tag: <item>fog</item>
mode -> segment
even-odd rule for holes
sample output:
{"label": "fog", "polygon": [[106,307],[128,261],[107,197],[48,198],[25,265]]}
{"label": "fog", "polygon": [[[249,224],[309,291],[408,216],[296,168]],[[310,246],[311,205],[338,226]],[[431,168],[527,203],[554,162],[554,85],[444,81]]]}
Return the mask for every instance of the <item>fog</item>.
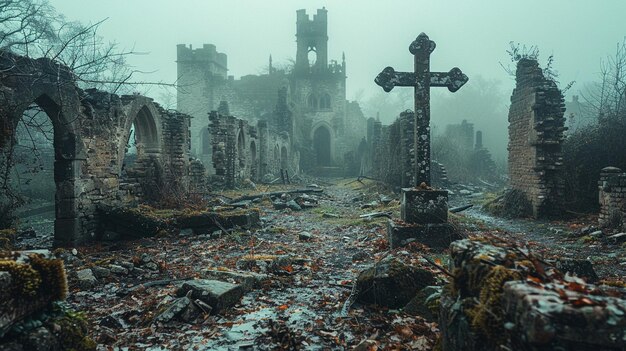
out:
{"label": "fog", "polygon": [[[94,22],[107,18],[99,32],[108,40],[117,41],[122,47],[144,53],[128,59],[134,68],[146,73],[139,78],[152,81],[176,82],[176,44],[192,44],[195,48],[209,42],[228,55],[229,74],[237,77],[264,72],[270,53],[277,65],[295,58],[295,10],[305,8],[310,15],[323,6],[328,9],[329,59],[339,60],[345,52],[347,64],[347,98],[359,100],[367,117],[374,116],[381,108],[373,103],[383,101],[382,91],[372,80],[385,66],[392,66],[397,70],[412,70],[412,58],[407,46],[422,31],[438,44],[431,61],[431,70],[446,71],[457,65],[471,80],[458,92],[432,91],[433,123],[437,128],[466,119],[485,132],[485,145],[499,158],[506,154],[506,114],[513,81],[502,67],[511,64],[507,51],[510,41],[539,47],[541,64],[553,53],[561,85],[577,81],[567,93],[567,101],[588,83],[596,79],[602,59],[613,52],[626,33],[619,30],[626,8],[626,1],[608,1],[596,2],[580,0],[522,1],[483,0],[479,1],[375,1],[371,0],[315,1],[254,0],[208,1],[195,0],[175,1],[135,0],[131,1],[53,0],[52,4],[71,21]],[[381,111],[381,119],[388,124],[402,110],[412,107],[410,88],[396,88],[388,95],[390,110]],[[156,88],[140,91],[154,97],[170,108],[174,99]]]}

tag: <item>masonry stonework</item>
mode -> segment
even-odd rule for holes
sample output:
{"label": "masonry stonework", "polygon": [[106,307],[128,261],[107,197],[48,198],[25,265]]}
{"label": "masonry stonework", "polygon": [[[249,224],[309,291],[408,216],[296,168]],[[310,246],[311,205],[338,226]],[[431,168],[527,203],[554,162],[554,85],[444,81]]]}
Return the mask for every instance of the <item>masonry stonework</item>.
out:
{"label": "masonry stonework", "polygon": [[626,173],[620,169],[615,167],[607,167],[602,169],[599,184],[599,199],[600,205],[599,224],[604,227],[626,229]]}
{"label": "masonry stonework", "polygon": [[[7,156],[15,139],[16,126],[29,106],[34,103],[44,110],[54,126],[54,180],[56,184],[55,245],[71,245],[95,238],[99,235],[98,206],[103,205],[124,205],[153,200],[160,194],[167,194],[169,190],[186,192],[188,186],[189,134],[189,116],[164,110],[150,98],[138,95],[121,96],[93,89],[81,90],[75,83],[75,78],[69,69],[46,59],[32,59],[1,51],[0,56],[0,120],[3,128],[0,140],[1,166],[7,166]],[[128,162],[127,147],[132,133],[138,150],[132,163]]]}
{"label": "masonry stonework", "polygon": [[[291,154],[302,155],[299,162],[291,168],[292,173],[301,169],[314,173],[327,174],[337,168],[341,169],[345,164],[346,155],[357,149],[366,131],[366,121],[358,103],[346,101],[346,62],[343,56],[341,63],[328,59],[328,22],[326,9],[320,9],[311,17],[303,10],[297,10],[296,27],[296,59],[293,67],[282,69],[275,68],[270,57],[267,73],[259,75],[245,75],[238,79],[228,75],[227,56],[210,43],[196,49],[183,45],[177,45],[178,92],[177,101],[179,110],[194,117],[191,122],[191,154],[201,160],[212,175],[219,171],[213,168],[212,146],[216,144],[210,139],[214,133],[206,123],[207,114],[217,109],[220,101],[226,101],[230,107],[230,115],[256,126],[261,121],[265,122],[269,131],[286,133],[291,144],[286,150]],[[265,162],[256,169],[256,177],[261,178],[268,176],[275,167],[270,163]],[[268,145],[269,156],[273,156],[273,145]]]}
{"label": "masonry stonework", "polygon": [[557,215],[561,212],[564,187],[562,154],[561,145],[563,141],[564,123],[564,99],[555,82],[544,75],[536,60],[523,59],[518,62],[516,76],[516,86],[511,97],[511,104],[509,112],[509,155],[508,159],[509,165],[510,184],[513,189],[518,189],[525,193],[532,206],[533,216],[540,217]]}

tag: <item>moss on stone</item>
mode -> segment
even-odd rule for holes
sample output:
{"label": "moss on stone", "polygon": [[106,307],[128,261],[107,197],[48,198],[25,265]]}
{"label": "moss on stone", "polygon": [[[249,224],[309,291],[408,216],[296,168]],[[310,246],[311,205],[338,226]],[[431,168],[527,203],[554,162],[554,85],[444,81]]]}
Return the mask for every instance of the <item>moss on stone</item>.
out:
{"label": "moss on stone", "polygon": [[46,259],[38,255],[32,255],[29,257],[32,268],[39,272],[41,278],[42,286],[46,288],[47,294],[51,294],[52,300],[63,300],[67,297],[68,289],[67,279],[63,261],[59,259]]}
{"label": "moss on stone", "polygon": [[7,271],[11,276],[13,284],[12,283],[13,293],[18,296],[32,297],[36,295],[41,285],[42,281],[40,273],[34,269],[31,265],[27,264],[18,263],[12,260],[0,260],[0,271]]}

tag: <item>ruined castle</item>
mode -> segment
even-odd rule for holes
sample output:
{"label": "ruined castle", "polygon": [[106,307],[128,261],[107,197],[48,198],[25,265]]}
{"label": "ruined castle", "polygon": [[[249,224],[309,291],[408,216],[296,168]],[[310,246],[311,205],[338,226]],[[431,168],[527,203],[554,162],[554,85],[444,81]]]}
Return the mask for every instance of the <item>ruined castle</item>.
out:
{"label": "ruined castle", "polygon": [[[204,44],[202,48],[194,48],[182,44],[177,46],[178,95],[177,100],[178,110],[191,116],[191,155],[203,162],[211,174],[232,173],[241,178],[257,179],[283,168],[293,174],[302,170],[313,173],[330,174],[334,172],[345,172],[347,165],[358,165],[356,151],[360,142],[366,133],[366,121],[357,102],[346,101],[346,63],[344,54],[341,62],[328,59],[328,42],[327,9],[318,9],[312,20],[305,10],[297,10],[296,35],[297,48],[295,64],[287,69],[274,68],[270,57],[267,74],[257,75],[244,75],[239,80],[228,74],[227,54],[218,52],[213,44]],[[223,141],[216,143],[213,139],[220,138],[220,132],[211,130],[208,117],[210,111],[218,111],[220,115],[230,115],[241,121],[218,122],[217,116],[213,116],[211,125],[232,125],[221,133],[232,133],[232,147]],[[226,154],[232,153],[240,161],[226,170],[218,170],[213,153],[217,150],[214,146],[220,146]]]}

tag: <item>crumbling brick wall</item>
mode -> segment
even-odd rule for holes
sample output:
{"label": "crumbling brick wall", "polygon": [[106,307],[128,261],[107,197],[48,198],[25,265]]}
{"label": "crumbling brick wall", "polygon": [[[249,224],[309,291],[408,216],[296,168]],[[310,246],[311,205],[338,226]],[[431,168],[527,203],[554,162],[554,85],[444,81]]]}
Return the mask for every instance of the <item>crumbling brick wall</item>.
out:
{"label": "crumbling brick wall", "polygon": [[623,229],[626,228],[626,173],[620,169],[615,167],[607,167],[602,170],[599,183],[599,199],[600,205],[599,224],[604,227],[617,228]]}
{"label": "crumbling brick wall", "polygon": [[511,104],[508,117],[509,123],[509,155],[508,159],[509,167],[510,184],[512,188],[523,191],[531,203],[534,217],[557,215],[561,212],[564,187],[562,168],[563,164],[561,146],[563,141],[564,123],[564,97],[555,82],[544,75],[536,60],[523,59],[518,62],[516,76],[516,86],[511,97]]}

